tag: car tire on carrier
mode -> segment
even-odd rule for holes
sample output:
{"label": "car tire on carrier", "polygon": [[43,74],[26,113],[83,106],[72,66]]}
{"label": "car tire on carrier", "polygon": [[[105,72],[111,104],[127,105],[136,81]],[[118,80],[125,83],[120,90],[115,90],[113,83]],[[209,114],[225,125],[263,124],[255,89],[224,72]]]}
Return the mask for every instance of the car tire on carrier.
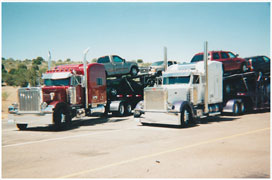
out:
{"label": "car tire on carrier", "polygon": [[247,66],[245,66],[247,65],[243,63],[241,66],[240,72],[241,71],[243,73],[247,72],[248,70]]}
{"label": "car tire on carrier", "polygon": [[131,76],[136,76],[138,74],[138,70],[137,67],[133,66],[130,71]]}

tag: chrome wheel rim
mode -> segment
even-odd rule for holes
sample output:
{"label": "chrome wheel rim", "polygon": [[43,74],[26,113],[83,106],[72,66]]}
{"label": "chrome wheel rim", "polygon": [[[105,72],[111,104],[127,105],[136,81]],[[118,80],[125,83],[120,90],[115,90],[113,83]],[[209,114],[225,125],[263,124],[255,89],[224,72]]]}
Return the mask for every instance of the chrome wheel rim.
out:
{"label": "chrome wheel rim", "polygon": [[237,114],[238,114],[238,107],[237,102],[234,106],[234,113]]}
{"label": "chrome wheel rim", "polygon": [[137,69],[133,68],[132,70],[132,74],[135,75],[137,74]]}
{"label": "chrome wheel rim", "polygon": [[122,104],[120,107],[120,114],[123,115],[124,113],[124,106]]}
{"label": "chrome wheel rim", "polygon": [[130,104],[127,106],[127,112],[130,113],[131,113],[132,108]]}
{"label": "chrome wheel rim", "polygon": [[65,116],[62,112],[61,114],[61,122],[64,122],[65,120]]}
{"label": "chrome wheel rim", "polygon": [[187,125],[189,121],[189,112],[186,110],[184,110],[184,114],[183,117],[184,115],[183,119],[184,117],[184,121]]}
{"label": "chrome wheel rim", "polygon": [[241,103],[241,112],[244,113],[245,109],[244,103]]}

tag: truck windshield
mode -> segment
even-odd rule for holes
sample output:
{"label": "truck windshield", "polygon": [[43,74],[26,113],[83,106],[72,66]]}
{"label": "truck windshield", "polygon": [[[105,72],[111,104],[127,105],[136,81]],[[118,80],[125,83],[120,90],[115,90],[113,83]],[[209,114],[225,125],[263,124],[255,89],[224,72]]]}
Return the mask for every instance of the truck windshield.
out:
{"label": "truck windshield", "polygon": [[186,76],[184,77],[164,77],[163,79],[163,83],[164,85],[175,84],[188,84],[190,80],[190,76]]}
{"label": "truck windshield", "polygon": [[65,78],[67,79],[44,79],[44,84],[47,86],[68,86],[70,82],[70,78]]}

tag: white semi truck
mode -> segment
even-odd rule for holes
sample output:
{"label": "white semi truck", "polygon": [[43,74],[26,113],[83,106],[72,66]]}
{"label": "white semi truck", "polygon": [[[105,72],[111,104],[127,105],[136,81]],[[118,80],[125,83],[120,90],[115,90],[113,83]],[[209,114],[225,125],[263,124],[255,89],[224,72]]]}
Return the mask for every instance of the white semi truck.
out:
{"label": "white semi truck", "polygon": [[[215,61],[208,61],[207,66],[207,76],[206,73],[205,62],[200,62],[193,64],[174,65],[169,67],[166,72],[163,73],[162,78],[162,84],[154,87],[148,87],[144,89],[144,101],[139,102],[134,111],[134,117],[142,123],[149,123],[179,125],[185,128],[188,124],[193,123],[196,118],[200,118],[208,116],[220,114],[222,109],[223,97],[223,78],[222,63]],[[209,77],[207,82],[205,77]]]}
{"label": "white semi truck", "polygon": [[252,72],[224,76],[223,71],[223,67],[221,62],[208,60],[207,42],[204,43],[204,61],[190,64],[174,65],[170,66],[162,75],[162,82],[153,87],[148,87],[144,89],[144,100],[139,102],[134,110],[134,117],[141,123],[167,124],[174,125],[178,125],[185,127],[192,123],[197,119],[224,113],[235,115],[239,115],[245,113],[246,111],[270,109],[270,73],[265,74]]}

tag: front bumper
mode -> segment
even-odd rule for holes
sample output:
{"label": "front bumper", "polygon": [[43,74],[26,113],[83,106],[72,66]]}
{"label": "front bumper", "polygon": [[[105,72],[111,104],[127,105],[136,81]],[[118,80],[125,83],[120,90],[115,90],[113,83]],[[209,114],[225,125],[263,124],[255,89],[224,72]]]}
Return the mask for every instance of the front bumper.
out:
{"label": "front bumper", "polygon": [[173,125],[181,125],[180,114],[179,112],[174,112],[166,111],[168,112],[162,111],[145,111],[143,115],[142,113],[140,117],[134,117],[135,120],[141,123],[162,124]]}
{"label": "front bumper", "polygon": [[8,119],[16,124],[21,124],[36,125],[48,125],[53,123],[53,113],[20,113],[11,113],[13,114],[9,114]]}

